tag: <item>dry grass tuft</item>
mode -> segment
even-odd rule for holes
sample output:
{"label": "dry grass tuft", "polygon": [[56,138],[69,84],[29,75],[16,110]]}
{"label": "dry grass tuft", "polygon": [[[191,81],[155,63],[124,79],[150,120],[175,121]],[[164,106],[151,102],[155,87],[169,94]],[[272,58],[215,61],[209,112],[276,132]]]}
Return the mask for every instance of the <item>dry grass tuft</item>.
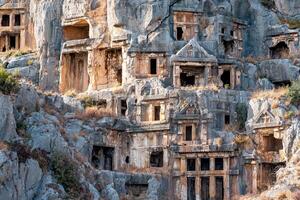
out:
{"label": "dry grass tuft", "polygon": [[75,118],[82,120],[88,120],[93,118],[97,118],[98,119],[104,117],[115,117],[111,110],[104,108],[91,107],[87,107],[83,112],[77,112]]}
{"label": "dry grass tuft", "polygon": [[275,109],[279,107],[279,102],[277,101],[275,102],[273,102],[271,106],[272,109]]}
{"label": "dry grass tuft", "polygon": [[268,98],[277,99],[277,100],[284,96],[286,96],[288,92],[288,88],[286,87],[281,87],[281,88],[270,90],[264,90],[256,91],[252,94],[252,98],[255,99],[259,99]]}
{"label": "dry grass tuft", "polygon": [[73,97],[76,97],[77,93],[76,90],[72,89],[73,90],[69,90],[63,94],[66,96]]}
{"label": "dry grass tuft", "polygon": [[219,91],[219,87],[217,85],[213,84],[205,86],[188,86],[183,88],[186,90],[206,90],[217,91],[215,92]]}
{"label": "dry grass tuft", "polygon": [[8,148],[8,146],[5,142],[1,141],[0,142],[0,150],[7,150]]}

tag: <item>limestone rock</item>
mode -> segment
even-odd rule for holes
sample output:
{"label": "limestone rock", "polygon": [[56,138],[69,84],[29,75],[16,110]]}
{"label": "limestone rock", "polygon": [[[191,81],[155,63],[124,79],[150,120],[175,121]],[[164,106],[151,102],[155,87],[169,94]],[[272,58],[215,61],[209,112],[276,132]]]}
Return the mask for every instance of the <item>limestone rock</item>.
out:
{"label": "limestone rock", "polygon": [[0,189],[0,199],[23,200],[32,200],[38,191],[41,182],[43,177],[42,171],[37,161],[29,159],[24,163],[19,163],[17,155],[15,152],[5,151],[0,151],[0,163],[1,169],[0,178],[2,187]]}
{"label": "limestone rock", "polygon": [[67,146],[68,146],[61,134],[58,119],[55,117],[43,112],[35,112],[25,121],[27,129],[26,130],[29,135],[30,133],[31,138],[29,142],[29,145],[33,148],[31,149],[39,148],[44,150],[48,152],[58,151],[61,152],[68,152],[67,150]]}
{"label": "limestone rock", "polygon": [[58,88],[58,82],[59,78],[58,71],[59,60],[62,36],[61,20],[63,0],[56,0],[52,1],[44,0],[41,1],[37,0],[30,0],[30,8],[31,15],[34,19],[35,29],[35,37],[37,45],[37,49],[39,50],[40,60],[40,86],[46,90]]}
{"label": "limestone rock", "polygon": [[11,101],[9,96],[7,96],[0,94],[0,137],[1,140],[11,141],[17,137],[16,128],[16,124],[13,112],[13,105]]}
{"label": "limestone rock", "polygon": [[272,82],[279,82],[290,81],[298,79],[299,75],[299,68],[293,65],[290,60],[286,59],[275,59],[273,60],[269,60],[261,62],[258,66],[258,76],[260,77],[264,77],[268,79]]}
{"label": "limestone rock", "polygon": [[25,114],[29,114],[33,112],[35,112],[39,110],[39,96],[35,89],[31,86],[27,85],[22,85],[22,86],[18,92],[15,100],[14,104],[18,111],[23,113]]}

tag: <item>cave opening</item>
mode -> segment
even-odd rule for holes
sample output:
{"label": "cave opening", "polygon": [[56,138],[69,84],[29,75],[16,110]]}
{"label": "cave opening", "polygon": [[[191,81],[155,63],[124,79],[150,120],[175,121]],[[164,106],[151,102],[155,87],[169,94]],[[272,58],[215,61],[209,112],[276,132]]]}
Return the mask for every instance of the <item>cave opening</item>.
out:
{"label": "cave opening", "polygon": [[223,84],[223,87],[226,89],[230,89],[231,80],[230,75],[230,70],[224,70],[223,74],[221,76],[221,80]]}
{"label": "cave opening", "polygon": [[278,59],[287,58],[289,55],[289,50],[288,45],[284,42],[279,42],[278,44],[273,47],[270,48],[270,54],[272,59]]}

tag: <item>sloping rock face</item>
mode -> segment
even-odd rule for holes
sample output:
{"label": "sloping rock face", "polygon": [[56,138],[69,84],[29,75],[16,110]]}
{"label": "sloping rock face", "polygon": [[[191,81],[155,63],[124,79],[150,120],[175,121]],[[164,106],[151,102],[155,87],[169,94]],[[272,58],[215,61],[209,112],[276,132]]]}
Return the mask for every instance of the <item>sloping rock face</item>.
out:
{"label": "sloping rock face", "polygon": [[28,200],[33,199],[39,188],[41,184],[43,178],[43,174],[41,169],[37,161],[30,159],[27,160],[23,163],[18,160],[18,156],[15,152],[7,151],[0,151],[0,158],[1,172],[0,176],[1,184],[5,186],[0,188],[0,198],[3,199],[19,200],[20,199]]}
{"label": "sloping rock face", "polygon": [[11,141],[17,137],[16,130],[16,124],[13,112],[13,105],[9,96],[7,96],[0,94],[0,138],[2,140]]}

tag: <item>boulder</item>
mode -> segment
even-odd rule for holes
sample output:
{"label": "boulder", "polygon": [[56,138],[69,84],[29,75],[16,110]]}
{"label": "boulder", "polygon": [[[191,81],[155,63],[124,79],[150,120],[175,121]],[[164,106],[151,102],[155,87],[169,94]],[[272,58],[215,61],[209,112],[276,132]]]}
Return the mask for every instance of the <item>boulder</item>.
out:
{"label": "boulder", "polygon": [[299,68],[293,64],[290,60],[286,59],[276,59],[272,60],[262,61],[258,66],[258,77],[262,77],[266,78],[272,82],[272,83],[276,82],[280,82],[291,81],[298,79],[299,75]]}
{"label": "boulder", "polygon": [[30,135],[30,139],[28,143],[32,148],[32,149],[39,148],[44,150],[48,152],[58,151],[61,152],[68,152],[68,145],[67,143],[62,136],[60,130],[59,122],[57,118],[44,112],[35,112],[25,121],[27,134],[28,133]]}

